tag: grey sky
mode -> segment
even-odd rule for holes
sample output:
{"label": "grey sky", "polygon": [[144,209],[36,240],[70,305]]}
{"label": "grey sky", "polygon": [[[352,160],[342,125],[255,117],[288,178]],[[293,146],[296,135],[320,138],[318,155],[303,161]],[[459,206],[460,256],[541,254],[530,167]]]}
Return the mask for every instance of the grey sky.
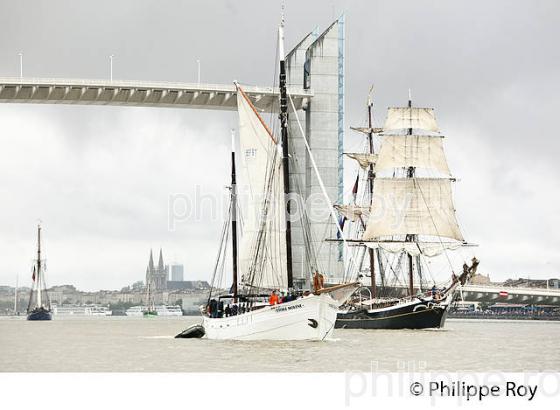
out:
{"label": "grey sky", "polygon": [[[450,166],[458,180],[455,202],[467,239],[481,245],[476,251],[482,270],[496,280],[517,276],[550,277],[560,274],[560,219],[558,212],[560,185],[556,176],[560,145],[556,135],[560,88],[560,6],[555,1],[368,1],[286,1],[286,45],[288,49],[316,26],[324,30],[339,13],[346,12],[346,126],[363,124],[367,90],[375,83],[376,120],[383,120],[387,106],[405,103],[410,87],[416,104],[434,107],[444,133]],[[171,232],[167,228],[167,198],[173,192],[193,193],[199,183],[203,194],[220,196],[228,177],[229,129],[237,123],[235,113],[168,109],[23,105],[0,104],[0,284],[14,283],[17,272],[24,283],[33,256],[36,219],[44,220],[50,284],[73,283],[82,289],[118,288],[143,277],[150,247],[163,247],[166,258],[184,263],[187,279],[209,278],[221,222],[206,215]],[[266,1],[94,1],[0,1],[0,76],[19,76],[18,52],[23,51],[25,77],[108,78],[108,56],[113,53],[115,79],[195,82],[197,58],[201,60],[202,82],[271,85],[273,78],[280,2]],[[359,146],[361,137],[347,133],[346,147]]]}

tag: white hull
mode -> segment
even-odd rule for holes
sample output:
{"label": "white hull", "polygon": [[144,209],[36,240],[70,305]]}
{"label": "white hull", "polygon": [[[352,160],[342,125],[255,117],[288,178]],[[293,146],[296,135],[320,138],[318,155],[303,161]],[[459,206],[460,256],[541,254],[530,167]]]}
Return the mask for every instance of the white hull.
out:
{"label": "white hull", "polygon": [[[168,306],[158,305],[154,307],[158,317],[159,316],[182,316],[183,314],[181,308],[177,306]],[[135,316],[139,317],[144,316],[144,312],[148,308],[144,306],[136,306],[126,310],[126,316]]]}
{"label": "white hull", "polygon": [[272,306],[267,306],[263,308],[239,315],[220,318],[210,318],[205,316],[203,321],[206,337],[210,339],[257,340],[324,340],[330,338],[333,333],[338,311],[338,303],[328,293],[319,295],[311,295],[292,301]]}
{"label": "white hull", "polygon": [[56,316],[112,316],[112,311],[107,309],[103,307],[81,306],[53,306],[53,314]]}

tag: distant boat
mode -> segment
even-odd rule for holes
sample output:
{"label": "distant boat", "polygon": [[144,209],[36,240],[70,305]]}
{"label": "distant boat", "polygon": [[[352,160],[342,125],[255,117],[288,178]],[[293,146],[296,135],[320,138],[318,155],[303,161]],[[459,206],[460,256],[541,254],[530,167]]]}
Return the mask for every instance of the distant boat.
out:
{"label": "distant boat", "polygon": [[41,227],[39,223],[37,233],[37,258],[33,267],[32,282],[28,307],[27,310],[27,320],[51,320],[52,316],[50,302],[46,289],[44,261],[41,258]]}
{"label": "distant boat", "polygon": [[52,312],[54,316],[111,316],[113,312],[104,306],[94,305],[53,305]]}
{"label": "distant boat", "polygon": [[[150,310],[145,306],[133,306],[126,310],[126,316],[183,316],[183,313],[181,307],[177,305],[154,305]],[[148,312],[153,312],[153,314],[147,313]]]}

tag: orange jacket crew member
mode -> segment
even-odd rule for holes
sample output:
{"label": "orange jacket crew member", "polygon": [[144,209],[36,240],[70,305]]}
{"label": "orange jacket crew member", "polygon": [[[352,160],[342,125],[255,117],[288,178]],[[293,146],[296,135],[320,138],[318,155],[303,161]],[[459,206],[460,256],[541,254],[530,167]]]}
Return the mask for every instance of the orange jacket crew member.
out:
{"label": "orange jacket crew member", "polygon": [[269,299],[269,303],[270,305],[274,305],[278,304],[279,300],[276,291],[273,291],[270,296]]}

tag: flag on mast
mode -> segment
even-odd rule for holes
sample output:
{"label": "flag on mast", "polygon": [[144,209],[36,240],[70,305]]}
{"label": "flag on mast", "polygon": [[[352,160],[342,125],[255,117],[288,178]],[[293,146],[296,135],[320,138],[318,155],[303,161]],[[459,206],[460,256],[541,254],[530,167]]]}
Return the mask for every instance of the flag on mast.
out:
{"label": "flag on mast", "polygon": [[35,267],[33,269],[32,280],[34,283],[36,276],[36,269]]}

